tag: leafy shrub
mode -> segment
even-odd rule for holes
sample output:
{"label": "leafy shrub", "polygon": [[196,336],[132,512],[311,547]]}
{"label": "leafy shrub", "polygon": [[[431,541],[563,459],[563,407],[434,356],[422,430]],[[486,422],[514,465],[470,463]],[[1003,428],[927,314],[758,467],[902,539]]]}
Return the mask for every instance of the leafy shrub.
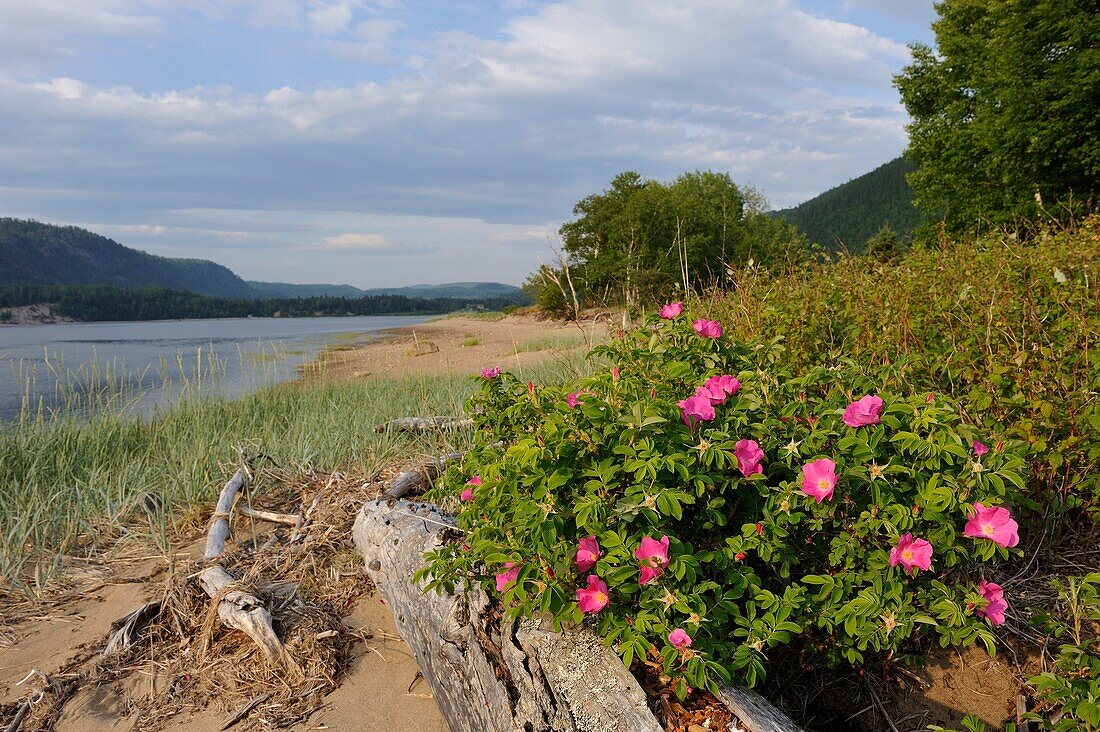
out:
{"label": "leafy shrub", "polygon": [[1052,638],[1065,641],[1059,648],[1055,671],[1047,672],[1030,679],[1029,683],[1035,687],[1038,696],[1054,706],[1054,712],[1048,721],[1038,714],[1029,714],[1027,718],[1042,723],[1042,728],[1062,732],[1077,730],[1100,730],[1100,573],[1093,573],[1080,577],[1071,577],[1056,582],[1062,608],[1058,616],[1048,615],[1042,621]]}
{"label": "leafy shrub", "polygon": [[988,584],[977,585],[966,576],[976,562],[1007,557],[1008,550],[987,539],[963,535],[974,509],[1012,504],[1024,482],[1025,464],[1015,443],[981,446],[986,436],[965,425],[951,401],[888,389],[892,374],[872,379],[846,359],[791,374],[777,342],[734,342],[717,322],[689,321],[671,307],[639,329],[596,349],[614,368],[565,387],[536,387],[490,368],[470,410],[479,416],[480,445],[448,473],[434,497],[454,501],[464,541],[436,551],[422,575],[433,586],[453,589],[457,581],[481,582],[516,616],[547,611],[559,622],[588,622],[631,663],[634,658],[660,658],[678,694],[733,678],[752,685],[763,677],[766,649],[797,641],[826,661],[859,663],[870,653],[903,651],[913,636],[934,632],[942,645],[982,643],[993,652],[989,622],[1002,622],[1005,604]]}
{"label": "leafy shrub", "polygon": [[955,242],[911,250],[893,265],[862,257],[844,257],[779,276],[744,272],[734,291],[716,300],[693,304],[693,308],[723,321],[737,338],[779,337],[784,350],[781,359],[794,370],[836,363],[841,356],[855,360],[871,373],[888,364],[910,388],[951,396],[983,433],[1024,442],[1033,478],[1028,494],[1037,506],[1100,508],[1100,257],[1100,218],[1092,218],[1076,232],[1061,233],[1026,244],[1004,237]]}

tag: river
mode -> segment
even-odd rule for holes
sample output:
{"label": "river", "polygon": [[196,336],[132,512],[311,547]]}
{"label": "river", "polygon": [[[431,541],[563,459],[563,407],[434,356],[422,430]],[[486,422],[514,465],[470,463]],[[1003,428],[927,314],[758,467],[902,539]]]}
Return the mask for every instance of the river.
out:
{"label": "river", "polygon": [[255,389],[295,378],[298,366],[316,356],[326,346],[384,329],[417,324],[427,319],[420,316],[367,316],[318,318],[257,318],[0,326],[0,424],[16,421],[22,410],[88,409],[88,405],[139,412],[146,415],[184,392],[232,399]]}

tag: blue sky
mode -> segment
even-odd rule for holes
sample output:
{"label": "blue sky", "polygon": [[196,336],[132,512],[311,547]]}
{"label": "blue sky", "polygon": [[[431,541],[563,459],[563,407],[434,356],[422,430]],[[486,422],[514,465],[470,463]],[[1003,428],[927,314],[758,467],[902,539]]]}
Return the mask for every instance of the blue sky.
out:
{"label": "blue sky", "polygon": [[932,2],[921,0],[693,0],[433,1],[373,0],[0,0],[0,214],[81,225],[157,255],[211,258],[252,279],[375,286],[465,280],[519,281],[549,255],[553,234],[579,198],[603,188],[616,173],[629,169],[665,181],[688,169],[716,169],[763,192],[775,207],[791,205],[888,161],[905,148],[905,116],[889,80],[908,60],[907,42],[931,40]]}

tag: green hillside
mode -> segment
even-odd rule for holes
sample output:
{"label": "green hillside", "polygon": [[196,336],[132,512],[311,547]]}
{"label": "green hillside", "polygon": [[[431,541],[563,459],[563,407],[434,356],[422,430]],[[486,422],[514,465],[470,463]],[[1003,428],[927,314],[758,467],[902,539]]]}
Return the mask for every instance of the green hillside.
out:
{"label": "green hillside", "polygon": [[26,219],[0,218],[0,285],[85,285],[102,284],[123,287],[148,286],[194,292],[210,296],[236,298],[254,297],[251,287],[228,268],[206,260],[164,258],[126,247],[110,239],[74,226],[57,226]]}
{"label": "green hillside", "polygon": [[493,282],[473,282],[372,289],[364,290],[350,285],[310,284],[246,281],[226,267],[207,260],[166,258],[129,248],[107,238],[74,226],[60,226],[12,218],[0,218],[0,286],[110,285],[119,288],[151,287],[223,298],[254,300],[314,298],[342,298],[355,299],[378,296],[436,299],[503,300],[518,304],[528,302],[527,296],[517,287]]}
{"label": "green hillside", "polygon": [[913,205],[913,193],[904,177],[915,170],[914,165],[900,157],[870,172],[825,192],[795,207],[778,211],[777,215],[800,229],[811,242],[819,243],[832,252],[845,248],[854,252],[862,252],[867,240],[886,224],[899,234],[908,234],[922,222],[924,217]]}

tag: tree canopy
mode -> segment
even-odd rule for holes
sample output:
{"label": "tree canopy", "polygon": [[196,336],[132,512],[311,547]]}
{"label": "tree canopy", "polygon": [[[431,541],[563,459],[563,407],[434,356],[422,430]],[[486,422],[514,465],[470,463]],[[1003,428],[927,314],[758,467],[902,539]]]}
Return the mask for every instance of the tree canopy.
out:
{"label": "tree canopy", "polygon": [[[802,258],[803,240],[792,227],[765,214],[765,200],[753,190],[739,188],[726,174],[696,171],[683,174],[670,184],[645,179],[635,171],[616,175],[608,189],[580,200],[573,208],[574,219],[559,229],[564,253],[571,268],[573,282],[589,303],[631,303],[663,297],[678,288],[699,289],[724,284],[728,268],[751,261],[768,266]],[[548,274],[545,267],[533,276],[544,281]]]}
{"label": "tree canopy", "polygon": [[940,17],[933,25],[937,48],[913,44],[913,61],[894,80],[911,117],[907,157],[919,166],[910,178],[919,207],[944,218],[954,228],[970,227],[980,222],[1004,223],[1018,217],[1068,214],[1072,205],[1096,206],[1100,174],[1100,13],[1096,0],[948,0],[935,6]]}

